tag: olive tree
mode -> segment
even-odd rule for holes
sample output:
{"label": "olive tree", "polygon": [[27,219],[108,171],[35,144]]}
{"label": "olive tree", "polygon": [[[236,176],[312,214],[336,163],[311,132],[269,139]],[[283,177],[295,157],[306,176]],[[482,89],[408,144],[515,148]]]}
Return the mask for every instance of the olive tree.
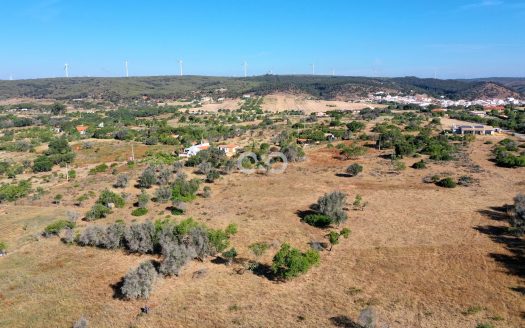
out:
{"label": "olive tree", "polygon": [[346,205],[347,195],[339,191],[333,191],[335,192],[328,193],[318,199],[317,205],[317,209],[320,213],[325,215],[331,218],[333,223],[338,225],[343,222],[347,220],[347,215],[344,209],[345,203]]}
{"label": "olive tree", "polygon": [[127,273],[123,280],[123,283],[121,288],[121,292],[124,297],[128,299],[136,299],[141,298],[145,299],[149,298],[149,296],[153,288],[153,286],[157,278],[157,273],[151,261],[147,261],[140,264],[137,268],[133,269]]}

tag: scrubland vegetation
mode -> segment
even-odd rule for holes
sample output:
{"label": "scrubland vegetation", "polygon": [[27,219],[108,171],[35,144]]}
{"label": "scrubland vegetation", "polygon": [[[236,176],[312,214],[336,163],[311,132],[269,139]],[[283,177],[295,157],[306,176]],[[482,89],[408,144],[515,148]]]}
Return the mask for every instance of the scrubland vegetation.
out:
{"label": "scrubland vegetation", "polygon": [[[158,105],[146,99],[112,104],[96,100],[83,105],[57,102],[46,105],[22,105],[33,109],[30,113],[0,112],[0,203],[0,226],[6,233],[0,237],[1,274],[7,277],[0,298],[9,302],[2,326],[41,326],[35,316],[51,317],[49,326],[169,326],[176,317],[184,327],[219,322],[218,326],[340,326],[373,317],[391,327],[409,327],[418,319],[426,326],[475,327],[479,324],[500,326],[496,317],[502,314],[501,326],[519,326],[519,291],[523,288],[519,263],[525,225],[525,203],[522,159],[525,142],[513,136],[461,136],[450,133],[449,119],[424,109],[394,105],[351,111],[329,106],[323,115],[305,114],[303,110],[264,112],[264,96],[252,95],[238,100],[238,108],[206,112],[197,98],[182,103]],[[30,292],[44,307],[28,304],[23,317],[14,315],[14,307],[22,305]],[[191,144],[210,143],[194,156],[180,156]],[[484,297],[490,293],[511,304],[503,308]],[[482,300],[490,304],[477,311],[464,311]],[[234,154],[221,151],[225,144],[237,146]],[[64,316],[50,315],[51,301]],[[27,283],[31,276],[42,288]],[[472,275],[468,282],[456,278]],[[82,135],[76,127],[88,127]],[[35,271],[23,263],[35,263]]]}

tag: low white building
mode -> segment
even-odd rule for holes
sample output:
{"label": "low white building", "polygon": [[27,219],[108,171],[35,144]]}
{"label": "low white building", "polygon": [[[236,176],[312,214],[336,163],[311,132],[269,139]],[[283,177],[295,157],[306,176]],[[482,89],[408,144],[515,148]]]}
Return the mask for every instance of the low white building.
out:
{"label": "low white building", "polygon": [[192,147],[185,148],[183,153],[179,154],[180,157],[189,157],[197,155],[200,151],[208,149],[210,145],[208,144],[210,143],[203,143],[199,144],[190,146]]}

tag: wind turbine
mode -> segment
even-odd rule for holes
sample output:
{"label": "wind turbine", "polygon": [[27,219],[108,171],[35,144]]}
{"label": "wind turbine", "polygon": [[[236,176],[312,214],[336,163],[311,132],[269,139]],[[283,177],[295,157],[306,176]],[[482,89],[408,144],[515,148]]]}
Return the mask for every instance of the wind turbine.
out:
{"label": "wind turbine", "polygon": [[183,76],[183,63],[182,59],[180,59],[178,60],[180,72],[180,76]]}
{"label": "wind turbine", "polygon": [[244,70],[244,76],[246,79],[247,75],[247,71],[248,65],[246,61],[245,60],[243,64]]}
{"label": "wind turbine", "polygon": [[312,75],[315,75],[315,64],[311,64],[312,70]]}
{"label": "wind turbine", "polygon": [[65,73],[65,77],[68,78],[69,78],[69,70],[68,72],[69,68],[69,64],[67,63],[65,63],[64,67]]}
{"label": "wind turbine", "polygon": [[125,62],[125,71],[126,77],[129,77],[128,65],[128,61],[126,59]]}

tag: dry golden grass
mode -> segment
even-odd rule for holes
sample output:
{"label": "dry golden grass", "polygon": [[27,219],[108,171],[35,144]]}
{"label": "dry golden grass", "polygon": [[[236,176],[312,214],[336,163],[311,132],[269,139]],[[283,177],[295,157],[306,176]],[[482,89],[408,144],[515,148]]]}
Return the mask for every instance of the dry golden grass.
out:
{"label": "dry golden grass", "polygon": [[309,99],[312,97],[304,95],[296,95],[284,93],[278,93],[265,96],[262,106],[263,110],[274,112],[279,112],[287,110],[303,110],[307,114],[315,112],[325,112],[335,110],[358,110],[370,107],[380,108],[385,107],[385,105],[362,103],[352,103],[344,101],[330,101]]}
{"label": "dry golden grass", "polygon": [[[128,302],[113,298],[112,286],[131,268],[143,261],[143,257],[112,251],[63,245],[57,238],[23,241],[72,207],[73,195],[110,186],[114,182],[111,175],[80,177],[77,188],[60,185],[49,194],[64,192],[64,205],[23,206],[8,204],[0,215],[1,233],[13,247],[9,255],[0,259],[0,327],[68,327],[83,314],[94,327],[330,327],[332,317],[344,315],[355,319],[363,308],[374,306],[381,321],[392,327],[475,327],[478,322],[490,322],[491,317],[500,316],[504,321],[494,322],[497,327],[522,327],[525,303],[521,294],[511,288],[523,285],[523,277],[511,271],[514,267],[490,255],[513,256],[504,244],[496,242],[485,228],[497,229],[507,223],[490,219],[498,213],[492,208],[510,203],[517,192],[525,192],[525,169],[500,169],[488,160],[491,145],[482,144],[487,137],[475,141],[467,150],[468,157],[483,169],[480,173],[470,173],[470,162],[431,163],[426,170],[407,169],[398,175],[390,173],[389,161],[378,157],[379,152],[373,150],[357,161],[365,166],[362,175],[354,178],[337,177],[352,161],[335,160],[336,150],[320,146],[308,148],[308,161],[288,166],[286,174],[269,176],[232,174],[212,185],[212,198],[195,200],[187,214],[212,227],[224,227],[231,222],[239,224],[239,233],[231,239],[241,258],[253,258],[246,246],[254,242],[266,241],[274,245],[261,260],[268,265],[281,242],[289,242],[302,249],[307,249],[307,241],[324,239],[325,231],[301,223],[296,211],[306,210],[324,192],[339,190],[348,192],[350,200],[359,193],[368,204],[364,211],[349,211],[349,220],[343,225],[352,229],[351,237],[335,246],[333,252],[323,252],[320,265],[301,277],[286,283],[277,283],[249,272],[239,275],[233,271],[238,265],[230,267],[208,261],[190,263],[179,277],[160,280],[150,300]],[[446,189],[421,183],[422,176],[450,171],[455,176],[468,174],[480,180],[479,185]],[[126,206],[107,219],[94,223],[80,223],[81,227],[91,224],[103,224],[121,218],[131,222],[130,207]],[[163,217],[166,213],[161,206],[150,205],[149,218]],[[152,313],[146,316],[137,316],[144,303],[152,307]],[[192,273],[206,267],[209,273],[203,278],[193,279]],[[483,310],[469,315],[463,313],[471,306],[481,306]],[[83,213],[90,206],[88,201],[79,211]],[[417,159],[405,159],[407,167]],[[136,194],[139,190],[128,188]]]}

